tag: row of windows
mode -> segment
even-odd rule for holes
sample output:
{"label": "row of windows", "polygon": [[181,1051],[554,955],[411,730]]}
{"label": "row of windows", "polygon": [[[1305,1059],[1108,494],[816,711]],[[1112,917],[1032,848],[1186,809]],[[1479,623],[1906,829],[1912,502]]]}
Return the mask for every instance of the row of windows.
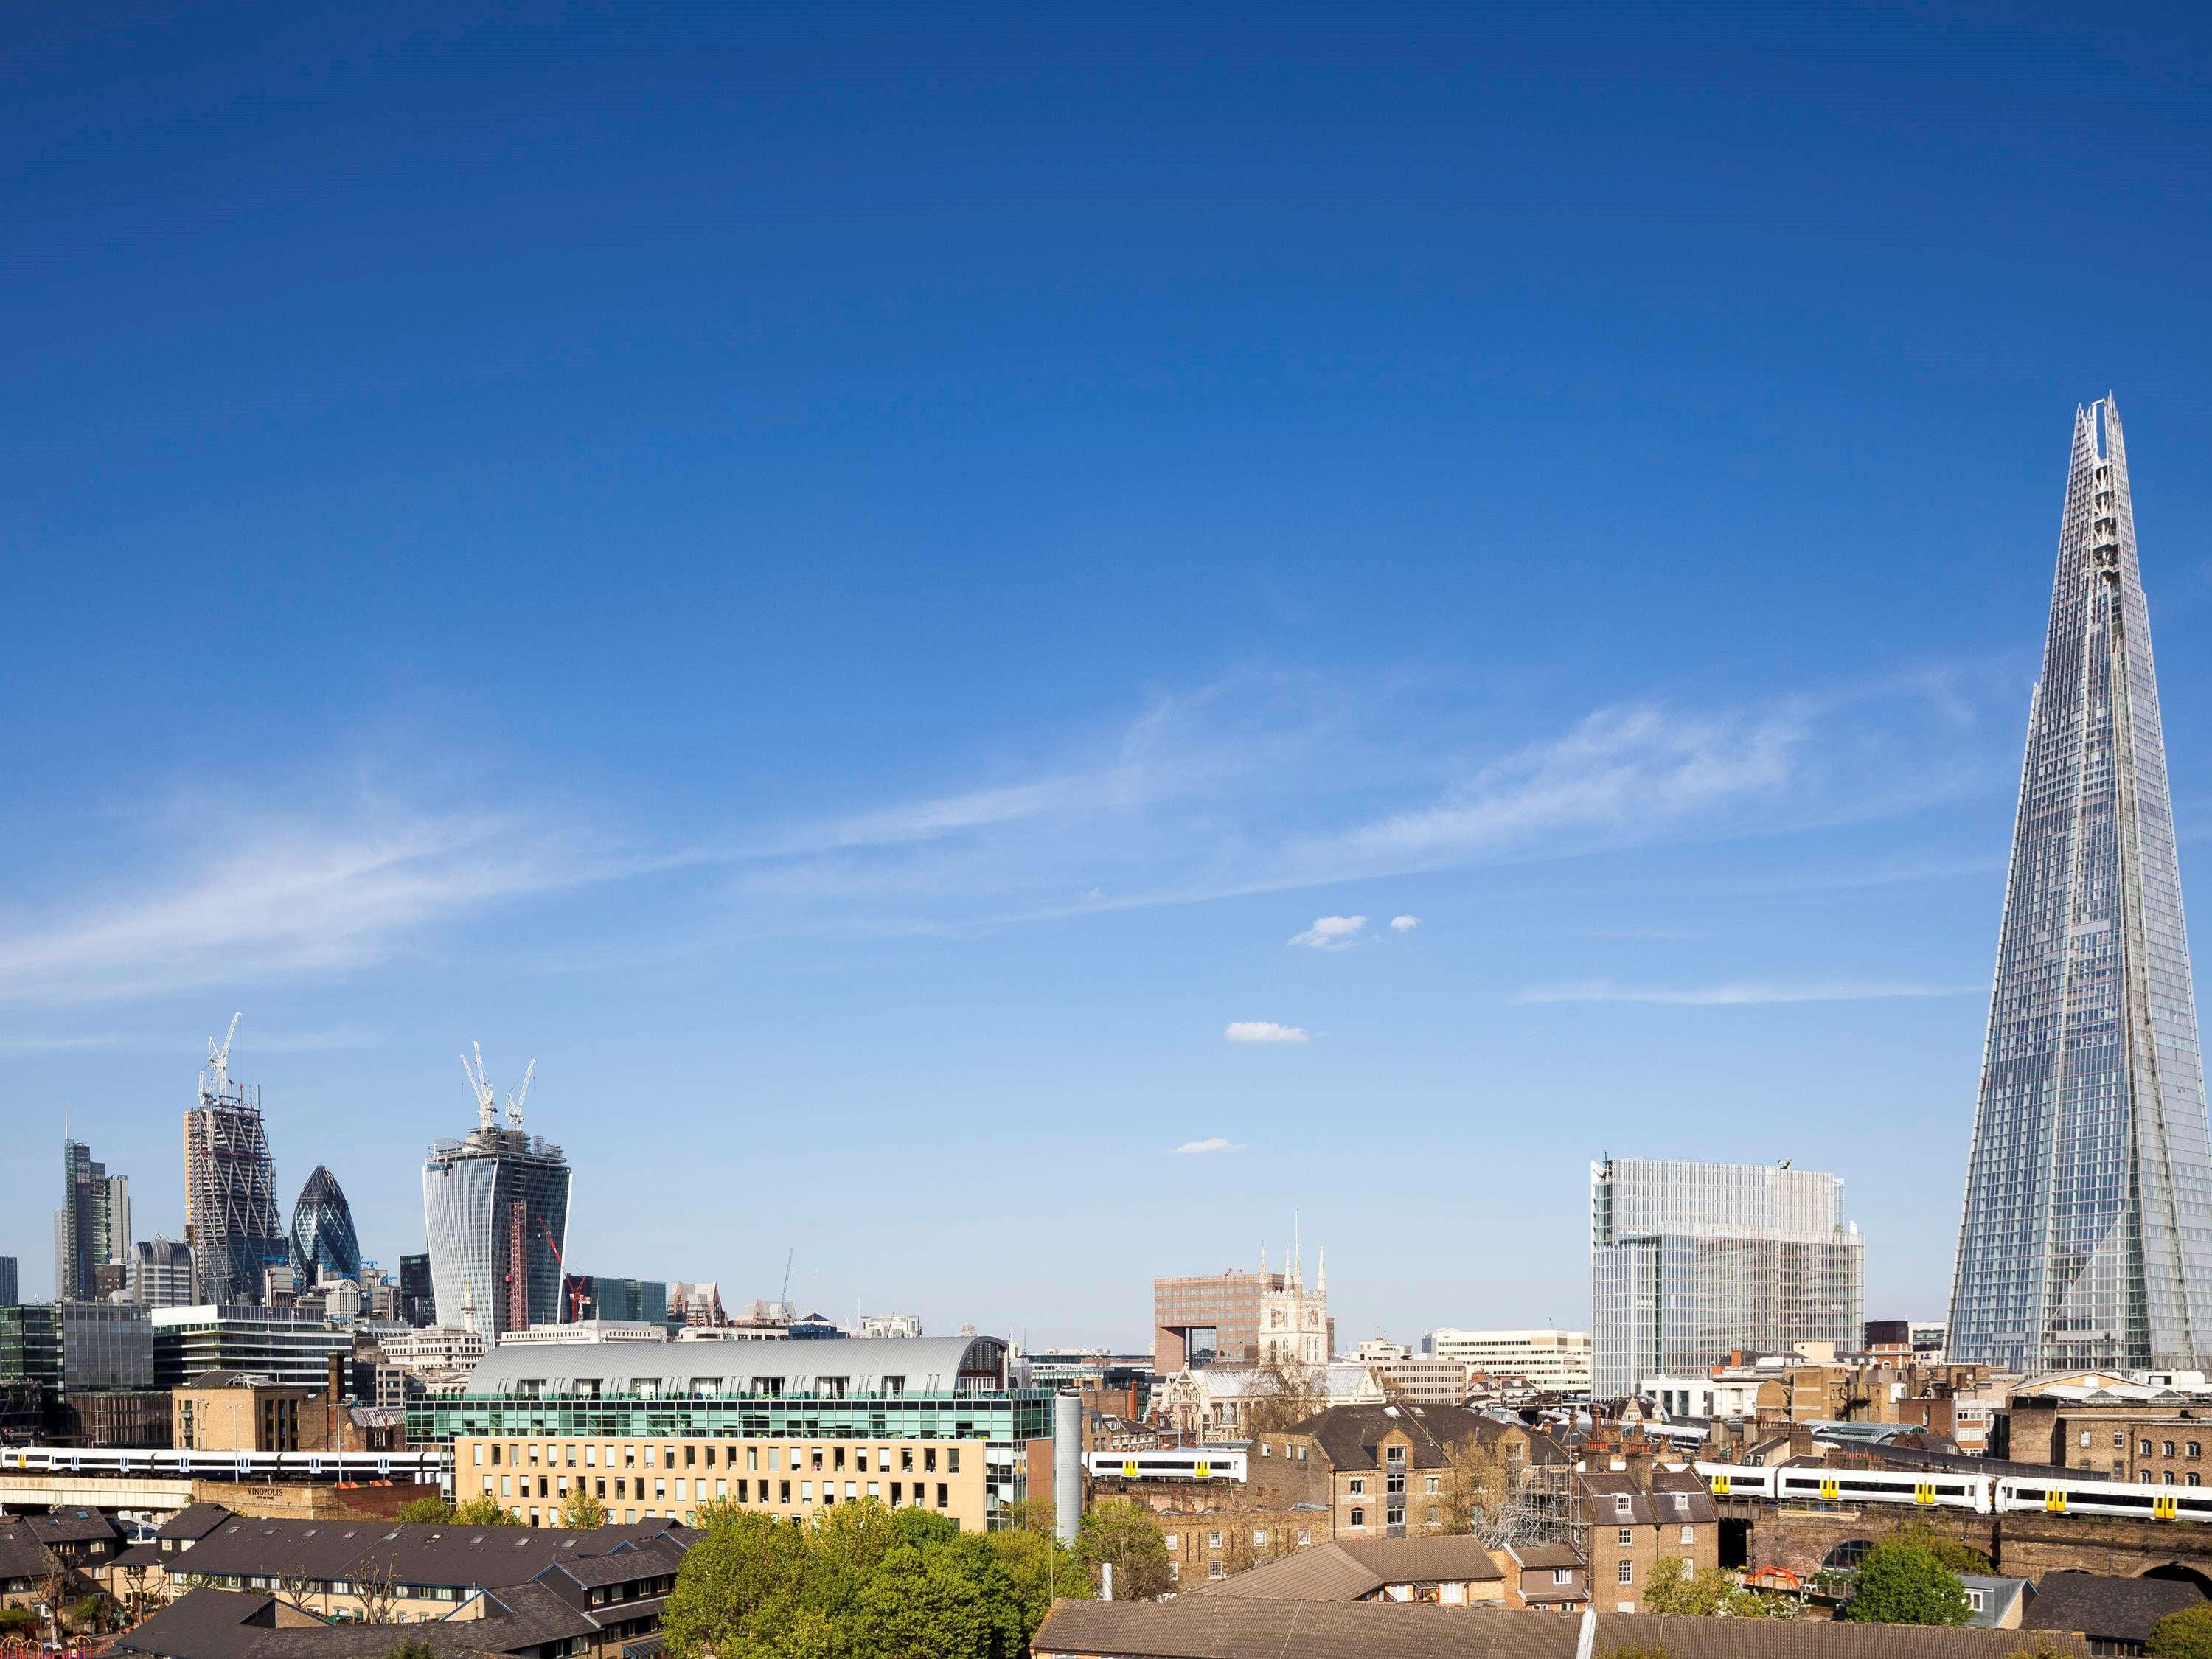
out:
{"label": "row of windows", "polygon": [[[842,1472],[848,1468],[848,1455],[854,1471],[867,1470],[872,1449],[840,1443],[828,1447],[788,1448],[788,1468],[799,1471],[803,1456],[813,1471]],[[478,1443],[473,1445],[473,1465],[497,1467],[503,1462],[516,1468],[541,1466],[540,1445],[537,1443]],[[878,1472],[890,1473],[896,1452],[901,1473],[915,1471],[916,1448],[882,1446],[874,1449]],[[579,1445],[570,1442],[543,1445],[543,1468],[579,1468]],[[743,1447],[747,1471],[758,1472],[764,1449],[769,1470],[775,1473],[785,1468],[783,1445]],[[644,1468],[678,1467],[678,1446],[647,1443],[642,1445],[641,1464]],[[681,1445],[681,1467],[716,1467],[717,1443]],[[634,1443],[621,1445],[621,1468],[632,1469],[641,1466],[641,1447]],[[940,1448],[929,1445],[920,1449],[921,1473],[938,1472]],[[581,1468],[599,1468],[601,1447],[596,1443],[581,1445]],[[957,1445],[942,1448],[946,1474],[960,1473],[961,1449]],[[737,1468],[739,1446],[721,1446],[725,1466]],[[617,1446],[609,1443],[604,1448],[605,1468],[617,1468]]]}
{"label": "row of windows", "polygon": [[[710,1496],[708,1479],[674,1478],[660,1477],[647,1478],[590,1476],[591,1498],[620,1503],[631,1498],[684,1504],[732,1498],[739,1503],[792,1504],[794,1483],[799,1490],[797,1503],[811,1505],[816,1500],[814,1480],[730,1478],[715,1478]],[[489,1497],[495,1478],[500,1499],[568,1498],[571,1494],[568,1477],[522,1476],[519,1492],[514,1487],[515,1475],[483,1476],[483,1492]],[[927,1504],[928,1482],[893,1480],[888,1483],[890,1506]],[[847,1480],[842,1484],[844,1502],[884,1498],[882,1482]],[[839,1501],[838,1482],[826,1479],[821,1482],[821,1503],[832,1506]],[[949,1482],[934,1482],[934,1508],[950,1508]],[[577,1477],[574,1495],[585,1496],[586,1477]]]}

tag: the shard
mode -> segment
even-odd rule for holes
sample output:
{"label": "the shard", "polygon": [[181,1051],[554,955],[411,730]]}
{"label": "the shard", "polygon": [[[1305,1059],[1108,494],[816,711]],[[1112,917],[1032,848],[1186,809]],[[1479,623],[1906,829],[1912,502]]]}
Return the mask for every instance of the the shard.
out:
{"label": "the shard", "polygon": [[2212,1155],[2148,612],[2140,576],[2122,428],[2110,398],[2076,412],[2043,671],[2033,692],[1953,1291],[1948,1340],[1951,1357],[2034,1372],[2070,1368],[2198,1369],[2212,1358]]}

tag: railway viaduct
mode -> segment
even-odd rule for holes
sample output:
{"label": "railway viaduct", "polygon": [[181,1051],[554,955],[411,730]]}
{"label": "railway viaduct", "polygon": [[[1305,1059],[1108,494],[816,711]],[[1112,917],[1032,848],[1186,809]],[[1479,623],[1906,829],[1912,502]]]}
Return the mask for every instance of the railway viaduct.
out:
{"label": "railway viaduct", "polygon": [[1986,1516],[1890,1504],[1796,1506],[1748,1498],[1717,1498],[1723,1522],[1722,1559],[1739,1564],[1784,1565],[1802,1573],[1840,1562],[1849,1546],[1878,1541],[1902,1526],[1918,1526],[1960,1540],[1990,1555],[1998,1573],[2034,1579],[2049,1571],[2075,1570],[2122,1577],[2190,1577],[2212,1595],[2212,1526],[2178,1521],[2148,1521],[2022,1512]]}

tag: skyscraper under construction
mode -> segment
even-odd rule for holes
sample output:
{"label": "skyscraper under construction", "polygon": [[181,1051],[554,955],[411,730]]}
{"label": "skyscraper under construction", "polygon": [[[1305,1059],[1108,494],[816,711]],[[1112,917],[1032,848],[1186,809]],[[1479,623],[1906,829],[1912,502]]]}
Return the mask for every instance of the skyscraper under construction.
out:
{"label": "skyscraper under construction", "polygon": [[2196,1369],[2212,1360],[2212,1155],[2158,696],[2121,424],[2109,398],[2076,413],[2045,655],[2032,706],[1956,1264],[1948,1339],[1951,1358],[2030,1371],[2075,1367]]}
{"label": "skyscraper under construction", "polygon": [[478,1050],[474,1067],[463,1061],[478,1109],[478,1127],[462,1139],[434,1141],[423,1170],[426,1227],[438,1324],[471,1324],[489,1344],[505,1332],[558,1322],[571,1174],[560,1146],[524,1132],[522,1111],[531,1073],[507,1102],[506,1121],[501,1124]]}
{"label": "skyscraper under construction", "polygon": [[207,1068],[201,1077],[198,1105],[185,1114],[185,1234],[193,1253],[196,1294],[202,1304],[258,1304],[264,1299],[267,1267],[287,1264],[291,1250],[276,1197],[273,1166],[261,1115],[258,1089],[249,1093],[230,1082],[227,1066],[239,1018],[235,1014],[220,1048],[210,1039]]}

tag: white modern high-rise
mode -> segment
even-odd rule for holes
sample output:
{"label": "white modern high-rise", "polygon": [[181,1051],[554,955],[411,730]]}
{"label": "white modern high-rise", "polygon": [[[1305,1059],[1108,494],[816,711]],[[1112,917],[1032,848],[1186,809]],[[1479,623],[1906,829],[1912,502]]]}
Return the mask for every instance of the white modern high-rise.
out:
{"label": "white modern high-rise", "polygon": [[1632,1395],[1648,1376],[1696,1374],[1735,1353],[1785,1353],[1799,1341],[1829,1341],[1840,1352],[1856,1348],[1861,1338],[1863,1241],[1844,1214],[1841,1177],[1790,1167],[1616,1158],[1590,1165],[1592,1247],[1592,1389],[1601,1401]]}
{"label": "white modern high-rise", "polygon": [[2198,1369],[2212,1359],[2212,1155],[2160,708],[2121,424],[2109,397],[2076,412],[2042,672],[2032,704],[1959,1243],[1948,1341],[1951,1358],[2030,1370],[2064,1367]]}
{"label": "white modern high-rise", "polygon": [[1454,1360],[1468,1367],[1470,1374],[1495,1377],[1522,1376],[1540,1391],[1565,1394],[1588,1394],[1592,1385],[1591,1338],[1589,1333],[1552,1329],[1474,1330],[1443,1327],[1431,1334],[1424,1346],[1437,1358]]}

